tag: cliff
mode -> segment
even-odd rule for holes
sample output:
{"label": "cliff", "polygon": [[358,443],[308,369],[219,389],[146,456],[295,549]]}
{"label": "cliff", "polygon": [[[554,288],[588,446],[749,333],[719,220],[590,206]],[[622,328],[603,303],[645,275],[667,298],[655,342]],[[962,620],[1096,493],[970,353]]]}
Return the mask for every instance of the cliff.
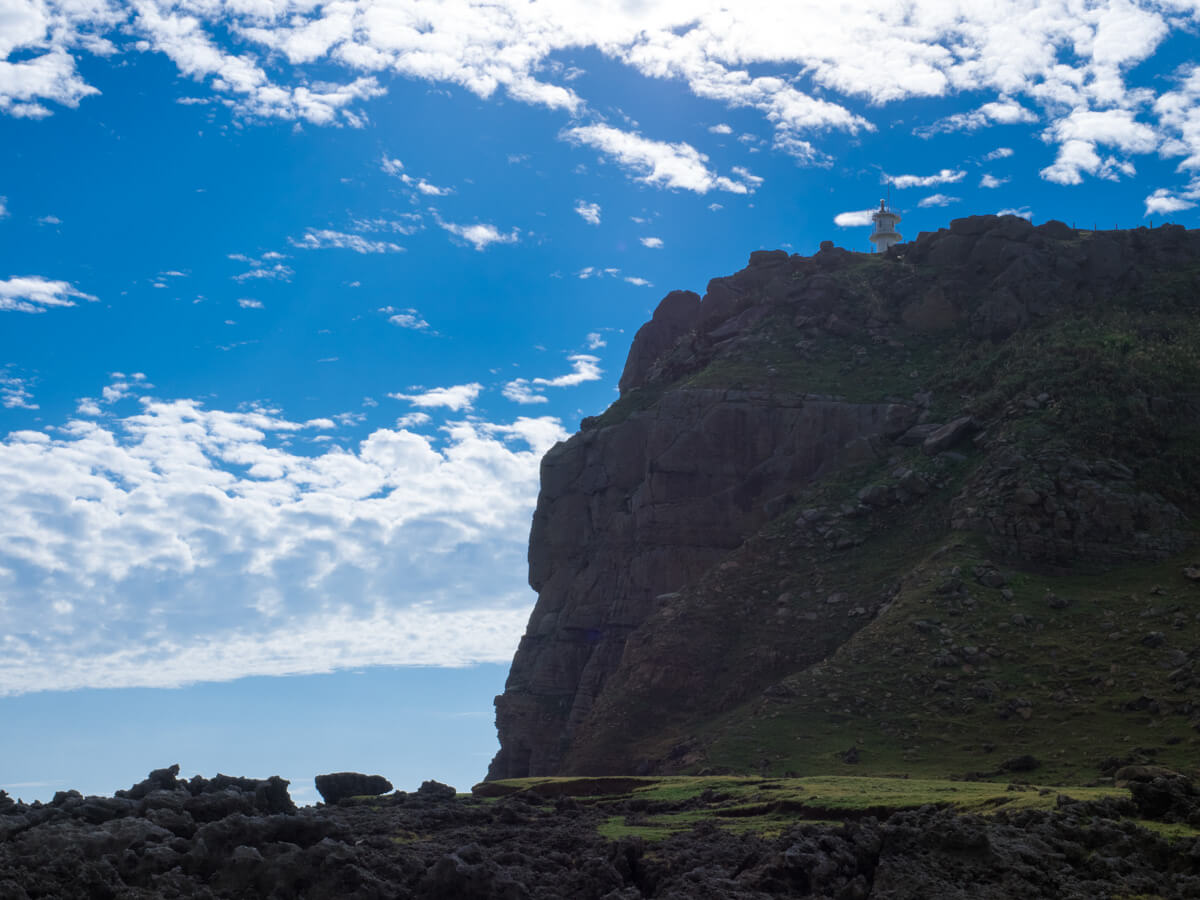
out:
{"label": "cliff", "polygon": [[[992,743],[997,708],[1026,724],[1030,690],[1014,668],[1040,639],[1073,628],[1105,636],[1127,601],[1103,593],[1128,575],[1137,584],[1171,570],[1184,594],[1194,586],[1179,574],[1176,556],[1192,547],[1200,481],[1200,327],[1200,234],[1174,226],[1121,232],[1078,232],[1056,221],[1036,227],[1014,216],[967,218],[875,257],[825,246],[811,258],[759,250],[744,270],[710,282],[705,295],[673,291],[634,338],[614,406],[546,454],[530,542],[530,582],[539,596],[496,709],[501,748],[489,769],[489,779],[571,773],[770,769],[842,761],[841,744],[879,744],[878,765],[936,763],[917,739],[949,705],[957,710],[956,736],[935,741]],[[1055,622],[1045,622],[1046,595],[1089,573],[1105,573],[1086,588],[1095,614],[1079,625],[1080,597],[1065,600]],[[1155,646],[1189,666],[1195,618],[1178,612],[1172,637]],[[1011,737],[1011,746],[1037,749],[1058,736],[1049,724]],[[1138,636],[1117,627],[1117,656]],[[1158,692],[1143,675],[1130,690]],[[1032,640],[1015,625],[1019,616],[1040,638]],[[874,736],[839,734],[842,724]]]}

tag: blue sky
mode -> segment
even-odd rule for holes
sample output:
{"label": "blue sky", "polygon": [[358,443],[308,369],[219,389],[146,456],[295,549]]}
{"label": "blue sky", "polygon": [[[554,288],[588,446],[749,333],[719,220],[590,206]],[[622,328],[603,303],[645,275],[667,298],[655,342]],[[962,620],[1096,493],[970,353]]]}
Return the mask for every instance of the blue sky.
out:
{"label": "blue sky", "polygon": [[[861,3],[830,16],[822,3],[778,3],[384,2],[0,1],[0,581],[0,786],[30,799],[66,786],[107,793],[175,760],[189,773],[284,774],[311,800],[311,775],[336,768],[372,768],[408,788],[431,776],[469,787],[495,748],[490,707],[534,599],[525,582],[525,545],[541,453],[611,401],[630,340],[664,293],[740,269],[753,249],[781,247],[809,255],[825,239],[866,251],[865,214],[889,188],[908,238],[962,215],[1003,211],[1103,228],[1200,219],[1200,6],[1195,2]],[[356,745],[320,733],[322,722],[363,722]]]}

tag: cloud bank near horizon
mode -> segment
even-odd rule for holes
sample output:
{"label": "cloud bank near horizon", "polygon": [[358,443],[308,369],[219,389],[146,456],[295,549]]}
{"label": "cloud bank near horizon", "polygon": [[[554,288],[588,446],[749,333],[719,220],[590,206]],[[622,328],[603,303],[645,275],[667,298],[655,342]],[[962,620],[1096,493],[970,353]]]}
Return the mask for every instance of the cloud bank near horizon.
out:
{"label": "cloud bank near horizon", "polygon": [[[445,421],[433,436],[402,427],[376,429],[349,450],[321,443],[322,452],[307,456],[293,445],[337,428],[332,418],[293,422],[272,409],[222,411],[191,400],[162,400],[144,393],[145,381],[124,380],[98,400],[81,402],[82,414],[49,433],[17,430],[0,442],[0,597],[0,695],[89,687],[170,686],[253,675],[310,673],[366,665],[457,665],[509,661],[528,613],[530,594],[524,583],[525,538],[537,491],[539,457],[566,434],[557,419],[520,417],[502,424],[467,418]],[[141,408],[122,416],[112,412],[120,402]]]}

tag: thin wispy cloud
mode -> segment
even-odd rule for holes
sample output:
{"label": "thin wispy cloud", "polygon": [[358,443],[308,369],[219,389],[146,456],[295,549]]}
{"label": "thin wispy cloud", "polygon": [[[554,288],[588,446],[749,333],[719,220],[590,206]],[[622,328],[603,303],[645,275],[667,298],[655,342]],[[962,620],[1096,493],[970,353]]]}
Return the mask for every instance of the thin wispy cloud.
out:
{"label": "thin wispy cloud", "polygon": [[639,239],[643,246],[653,249],[661,249],[664,245],[664,244],[661,238],[650,236],[652,237],[643,237]]}
{"label": "thin wispy cloud", "polygon": [[908,174],[895,176],[885,175],[884,182],[889,183],[897,189],[905,189],[913,187],[928,187],[959,182],[966,176],[966,172],[962,170],[943,169],[931,175],[921,176]]}
{"label": "thin wispy cloud", "polygon": [[918,206],[922,208],[938,207],[942,207],[961,202],[961,198],[946,195],[939,193],[935,193],[918,201]]}
{"label": "thin wispy cloud", "polygon": [[301,238],[289,238],[289,243],[295,247],[308,250],[329,249],[348,249],[360,254],[370,254],[403,252],[405,248],[390,241],[368,239],[357,233],[346,233],[328,229],[317,229],[309,228]]}
{"label": "thin wispy cloud", "polygon": [[629,172],[635,180],[655,187],[686,190],[702,194],[716,189],[744,195],[753,193],[762,180],[743,169],[735,171],[736,178],[719,175],[708,166],[709,157],[685,142],[667,142],[646,138],[636,132],[623,131],[608,125],[597,124],[566,129],[561,136],[569,142],[594,148]]}

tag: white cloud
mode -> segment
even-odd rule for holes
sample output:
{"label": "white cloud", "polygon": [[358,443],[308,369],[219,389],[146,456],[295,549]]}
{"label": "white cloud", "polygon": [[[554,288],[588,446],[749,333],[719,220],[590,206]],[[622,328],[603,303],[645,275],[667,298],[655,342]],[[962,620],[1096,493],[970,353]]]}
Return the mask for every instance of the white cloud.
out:
{"label": "white cloud", "polygon": [[12,373],[10,365],[0,368],[0,405],[6,408],[17,408],[33,410],[39,409],[39,405],[33,402],[33,395],[29,388],[29,380]]}
{"label": "white cloud", "polygon": [[601,222],[601,208],[598,203],[590,202],[579,200],[573,210],[590,225],[599,225]]}
{"label": "white cloud", "polygon": [[884,181],[889,182],[898,189],[904,189],[912,187],[929,187],[941,184],[955,183],[962,180],[966,176],[966,171],[958,170],[943,169],[933,175],[923,176],[912,175],[884,176]]}
{"label": "white cloud", "polygon": [[398,176],[403,172],[404,166],[400,159],[394,158],[389,158],[385,153],[381,160],[381,170],[390,175]]}
{"label": "white cloud", "polygon": [[533,379],[533,384],[542,386],[557,387],[575,386],[585,382],[598,380],[602,374],[597,357],[585,354],[573,354],[567,358],[572,364],[572,372],[567,374],[548,379],[541,377]]}
{"label": "white cloud", "polygon": [[509,234],[502,234],[494,224],[482,223],[470,225],[462,225],[443,221],[438,218],[438,224],[444,229],[459,238],[471,244],[476,251],[481,251],[493,243],[508,244],[517,242],[519,238],[519,230],[514,228]]}
{"label": "white cloud", "polygon": [[513,402],[521,404],[534,404],[547,403],[549,398],[535,390],[528,379],[518,378],[506,383],[501,390],[502,396]]}
{"label": "white cloud", "polygon": [[981,178],[979,186],[983,188],[991,189],[998,188],[1007,183],[1012,179],[1008,178],[1002,178],[994,176],[989,173],[985,173]]}
{"label": "white cloud", "polygon": [[639,239],[646,248],[659,249],[664,246],[662,239],[657,237],[643,237]]}
{"label": "white cloud", "polygon": [[867,226],[873,223],[872,216],[876,211],[875,207],[870,209],[852,211],[848,211],[837,214],[834,218],[835,225],[842,228]]}
{"label": "white cloud", "polygon": [[654,285],[650,281],[644,278],[636,276],[627,276],[623,279],[629,283],[641,287],[651,287]]}
{"label": "white cloud", "polygon": [[[599,380],[604,371],[599,367],[599,358],[588,354],[574,354],[567,357],[572,364],[572,372],[552,378],[537,377],[532,379],[518,378],[507,382],[502,389],[502,395],[511,401],[521,404],[535,404],[546,403],[549,399],[538,389],[550,387],[572,387],[587,382]],[[598,346],[604,346],[602,341]]]}
{"label": "white cloud", "polygon": [[245,263],[249,265],[250,269],[243,273],[233,276],[232,279],[240,283],[250,280],[277,280],[285,282],[289,282],[294,272],[290,267],[278,261],[288,257],[275,251],[269,251],[256,258],[241,253],[229,254],[228,259]]}
{"label": "white cloud", "polygon": [[41,225],[57,225],[62,224],[62,220],[58,217],[53,215],[48,215],[37,218],[37,222]]}
{"label": "white cloud", "polygon": [[1101,111],[1077,108],[1069,115],[1057,121],[1045,130],[1043,137],[1060,145],[1054,164],[1041,169],[1040,175],[1047,180],[1064,185],[1080,184],[1084,174],[1115,181],[1121,175],[1131,176],[1136,173],[1131,162],[1113,156],[1101,157],[1097,150],[1100,145],[1113,147],[1122,152],[1141,154],[1152,152],[1159,145],[1159,138],[1151,127],[1135,119],[1131,110],[1113,109]]}
{"label": "white cloud", "polygon": [[263,303],[259,300],[248,298],[239,298],[237,301],[239,307],[244,308],[259,309],[263,308]]}
{"label": "white cloud", "polygon": [[389,232],[410,235],[420,231],[422,227],[422,217],[418,214],[401,214],[397,219],[382,218],[384,217],[354,219],[351,224],[353,230],[361,232]]}
{"label": "white cloud", "polygon": [[293,423],[274,411],[212,411],[189,399],[166,402],[146,398],[134,416],[71,420],[50,434],[19,430],[0,441],[0,593],[6,600],[0,611],[0,695],[90,687],[171,686],[197,681],[324,671],[367,665],[450,665],[509,660],[527,618],[530,596],[523,583],[528,523],[536,497],[540,456],[566,433],[555,418],[519,418],[509,423],[453,422],[431,437],[398,427],[376,429],[350,450],[331,447],[316,455],[297,455],[282,445],[288,436],[328,426],[327,419]]}
{"label": "white cloud", "polygon": [[76,305],[75,298],[95,302],[98,298],[80,291],[65,281],[50,280],[39,276],[25,276],[23,277],[12,277],[5,281],[0,281],[0,311],[12,311],[30,313],[41,313],[52,307],[71,307]]}
{"label": "white cloud", "polygon": [[433,184],[422,178],[414,178],[406,174],[400,173],[399,178],[404,184],[427,196],[445,196],[453,193],[453,189],[440,187]]}
{"label": "white cloud", "polygon": [[9,212],[6,206],[7,198],[3,196],[0,196],[0,220],[8,216]]}
{"label": "white cloud", "polygon": [[432,418],[429,414],[419,411],[406,414],[397,418],[394,427],[402,429],[427,425],[432,422]]}
{"label": "white cloud", "polygon": [[923,208],[934,207],[942,207],[956,203],[961,202],[960,198],[949,196],[940,193],[936,193],[922,199],[918,202],[918,206]]}
{"label": "white cloud", "polygon": [[1145,198],[1145,211],[1144,216],[1169,214],[1175,212],[1196,207],[1197,203],[1161,187]]}
{"label": "white cloud", "polygon": [[727,124],[721,123],[709,127],[708,129],[711,133],[723,135],[729,135],[733,133],[732,127]]}
{"label": "white cloud", "polygon": [[999,147],[984,156],[984,161],[992,161],[998,159],[1007,158],[1013,156],[1014,152],[1011,148],[1005,147]]}
{"label": "white cloud", "polygon": [[561,135],[568,141],[593,147],[630,171],[637,180],[655,187],[688,190],[703,194],[716,189],[742,194],[752,193],[762,180],[754,176],[741,176],[740,180],[718,175],[707,167],[708,157],[685,142],[670,143],[648,139],[635,132],[628,132],[606,125],[595,124],[567,129]]}
{"label": "white cloud", "polygon": [[456,412],[471,409],[474,402],[482,390],[482,385],[478,383],[469,383],[442,388],[435,388],[412,394],[396,393],[389,393],[388,396],[394,399],[404,400],[420,408],[445,408]]}
{"label": "white cloud", "polygon": [[424,331],[431,329],[429,323],[413,308],[397,311],[389,306],[380,311],[389,314],[388,322],[395,326],[409,330]]}
{"label": "white cloud", "polygon": [[937,134],[959,131],[972,131],[994,124],[1007,124],[1030,123],[1038,121],[1037,115],[1014,100],[1004,99],[983,104],[979,109],[970,112],[954,114],[939,120],[931,125],[914,129],[914,134],[927,139]]}
{"label": "white cloud", "polygon": [[1023,207],[1019,208],[1006,208],[998,210],[997,215],[1011,215],[1016,216],[1030,220],[1032,219],[1032,211],[1027,207]]}
{"label": "white cloud", "polygon": [[586,338],[588,348],[594,350],[604,347],[608,344],[603,338],[601,334],[597,332],[590,332]]}
{"label": "white cloud", "polygon": [[350,234],[327,229],[317,229],[309,228],[301,238],[289,238],[289,243],[296,247],[304,249],[323,249],[327,248],[348,249],[361,254],[401,252],[406,249],[392,242],[368,239],[359,234]]}

